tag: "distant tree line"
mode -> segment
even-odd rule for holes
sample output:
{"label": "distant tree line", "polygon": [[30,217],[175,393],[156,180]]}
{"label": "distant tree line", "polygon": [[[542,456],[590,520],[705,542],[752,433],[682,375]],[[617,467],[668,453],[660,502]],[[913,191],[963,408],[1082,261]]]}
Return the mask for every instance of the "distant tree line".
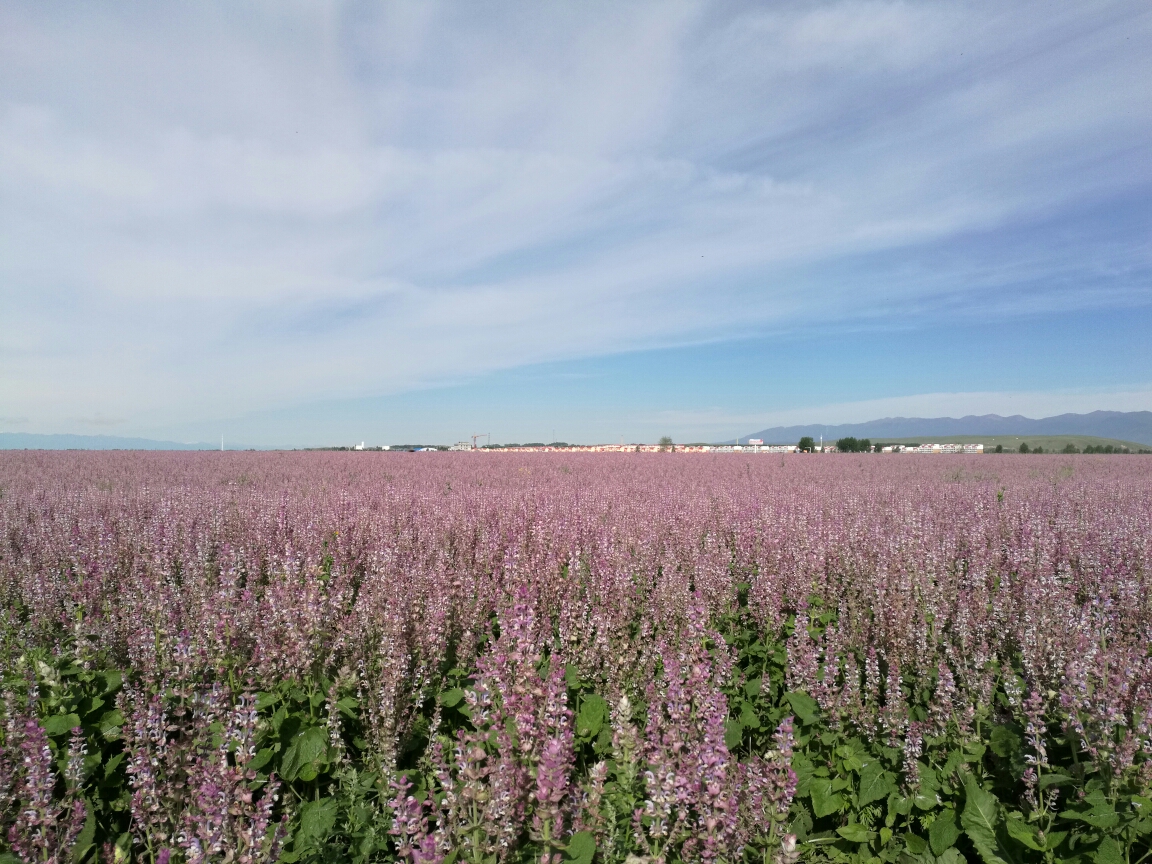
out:
{"label": "distant tree line", "polygon": [[[1067,443],[1061,451],[1050,451],[1069,455],[1082,453],[1087,454],[1130,454],[1134,453],[1147,454],[1152,453],[1152,450],[1142,449],[1134,451],[1122,445],[1105,444],[1101,445],[1087,445],[1081,450],[1071,443]],[[1032,447],[1026,442],[1022,442],[1017,449],[1020,454],[1044,454],[1046,450],[1041,446]],[[995,453],[1004,453],[1003,445],[996,445]]]}

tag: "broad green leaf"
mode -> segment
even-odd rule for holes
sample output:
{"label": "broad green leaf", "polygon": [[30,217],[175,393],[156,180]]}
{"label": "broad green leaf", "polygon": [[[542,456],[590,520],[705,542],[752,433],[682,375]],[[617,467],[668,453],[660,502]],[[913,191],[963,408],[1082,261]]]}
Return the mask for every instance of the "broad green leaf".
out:
{"label": "broad green leaf", "polygon": [[813,813],[818,818],[829,815],[839,811],[843,803],[842,795],[832,793],[832,783],[828,778],[813,777],[809,784],[810,795],[813,805]]}
{"label": "broad green leaf", "polygon": [[1106,837],[1100,843],[1092,858],[1094,864],[1125,864],[1125,857],[1119,844],[1114,838]]}
{"label": "broad green leaf", "polygon": [[[285,752],[281,764],[280,775],[290,781],[299,777],[303,779],[315,779],[315,770],[307,771],[304,770],[326,750],[327,740],[326,731],[319,727],[309,727],[297,734]],[[306,773],[311,773],[311,777],[305,777]]]}
{"label": "broad green leaf", "polygon": [[907,849],[914,855],[920,855],[925,852],[928,847],[928,842],[923,838],[915,834],[910,833],[906,833],[903,838]]}
{"label": "broad green leaf", "polygon": [[750,698],[754,698],[758,696],[760,692],[762,684],[762,678],[753,678],[746,682],[745,687],[745,693]]}
{"label": "broad green leaf", "polygon": [[1111,803],[1101,790],[1097,788],[1085,795],[1083,799],[1083,804],[1090,806],[1093,812],[1101,813],[1110,812],[1114,809]]}
{"label": "broad green leaf", "polygon": [[797,754],[793,756],[792,764],[792,768],[797,777],[796,797],[808,797],[810,793],[809,784],[814,772],[814,765],[807,757],[802,754]]}
{"label": "broad green leaf", "polygon": [[963,855],[954,847],[947,849],[937,857],[936,864],[966,864],[966,860]]}
{"label": "broad green leaf", "polygon": [[572,835],[565,850],[566,860],[578,864],[591,864],[596,852],[596,844],[593,834],[587,831],[583,831]]}
{"label": "broad green leaf", "polygon": [[81,862],[94,845],[96,826],[96,819],[91,805],[86,799],[84,803],[86,813],[86,817],[84,825],[81,831],[77,836],[72,847],[71,856],[73,862]]}
{"label": "broad green leaf", "polygon": [[752,704],[746,700],[742,700],[740,718],[740,724],[746,728],[758,729],[760,725],[758,716]]}
{"label": "broad green leaf", "polygon": [[937,793],[933,790],[925,790],[921,789],[913,796],[912,801],[917,808],[923,810],[932,810],[939,806],[941,802]]}
{"label": "broad green leaf", "polygon": [[966,774],[964,778],[967,799],[961,817],[961,824],[976,850],[986,864],[1006,864],[996,832],[999,820],[998,803],[993,795],[981,788],[974,775]]}
{"label": "broad green leaf", "polygon": [[998,725],[993,728],[990,738],[990,749],[999,757],[1008,758],[1021,749],[1022,745],[1021,739],[1013,729],[1006,725]]}
{"label": "broad green leaf", "polygon": [[74,728],[80,725],[80,719],[78,715],[70,713],[65,715],[54,715],[46,719],[42,725],[45,734],[52,737],[68,734]]}
{"label": "broad green leaf", "polygon": [[1038,785],[1041,790],[1046,789],[1051,786],[1062,786],[1073,782],[1072,778],[1068,775],[1056,773],[1046,774],[1040,777]]}
{"label": "broad green leaf", "polygon": [[105,765],[104,772],[104,776],[106,779],[112,776],[125,757],[125,753],[123,751],[112,756]]}
{"label": "broad green leaf", "polygon": [[739,747],[743,736],[743,725],[737,720],[728,719],[725,724],[725,733],[724,737],[725,745],[730,752]]}
{"label": "broad green leaf", "polygon": [[576,719],[576,729],[577,735],[585,737],[593,737],[597,735],[602,727],[608,708],[607,702],[600,695],[592,694],[584,699]]}
{"label": "broad green leaf", "polygon": [[983,759],[987,749],[984,744],[976,742],[971,742],[964,747],[964,762],[975,763]]}
{"label": "broad green leaf", "polygon": [[13,853],[9,852],[0,852],[0,864],[23,864],[22,860]]}
{"label": "broad green leaf", "polygon": [[459,688],[455,688],[439,693],[439,700],[442,705],[446,707],[454,707],[460,703],[464,697],[464,691]]}
{"label": "broad green leaf", "polygon": [[98,725],[101,733],[107,740],[113,740],[119,736],[121,727],[123,726],[125,718],[119,709],[114,709],[103,714],[100,719]]}
{"label": "broad green leaf", "polygon": [[784,694],[784,698],[789,704],[797,717],[806,725],[814,725],[818,719],[818,705],[808,694],[801,692],[789,692]]}
{"label": "broad green leaf", "polygon": [[565,664],[565,682],[567,687],[571,690],[576,690],[580,688],[581,682],[581,676],[578,668],[571,664]]}
{"label": "broad green leaf", "polygon": [[1035,826],[1028,824],[1018,817],[1010,817],[1004,820],[1004,824],[1010,836],[1027,847],[1036,851],[1043,851],[1045,847],[1039,840]]}
{"label": "broad green leaf", "polygon": [[1115,827],[1119,822],[1119,815],[1115,811],[1107,812],[1099,812],[1094,810],[1082,811],[1067,810],[1060,813],[1061,818],[1081,821],[1098,828],[1108,828]]}
{"label": "broad green leaf", "polygon": [[861,769],[858,800],[858,806],[862,807],[874,801],[883,799],[896,790],[895,776],[884,770],[879,762],[870,762]]}
{"label": "broad green leaf", "polygon": [[112,694],[120,689],[122,685],[122,674],[117,670],[107,670],[100,674],[104,683],[104,695]]}
{"label": "broad green leaf", "polygon": [[912,805],[912,798],[904,797],[896,793],[889,794],[887,804],[888,810],[899,815],[907,816],[911,813]]}
{"label": "broad green leaf", "polygon": [[279,699],[279,695],[273,692],[260,692],[256,694],[256,706],[257,710],[263,710],[274,704]]}
{"label": "broad green leaf", "polygon": [[854,754],[843,760],[843,768],[847,771],[860,771],[865,765],[862,759]]}
{"label": "broad green leaf", "polygon": [[297,838],[319,841],[325,840],[335,823],[337,812],[337,801],[333,798],[325,798],[318,801],[312,801],[305,804],[300,808],[300,827]]}
{"label": "broad green leaf", "polygon": [[260,750],[246,763],[245,768],[255,771],[259,771],[265,767],[272,759],[274,752],[272,748],[267,747]]}
{"label": "broad green leaf", "polygon": [[867,843],[877,835],[859,823],[851,823],[835,830],[844,839],[857,843]]}
{"label": "broad green leaf", "polygon": [[946,850],[953,847],[961,832],[956,822],[955,811],[946,808],[933,822],[929,829],[929,840],[934,855],[939,856]]}

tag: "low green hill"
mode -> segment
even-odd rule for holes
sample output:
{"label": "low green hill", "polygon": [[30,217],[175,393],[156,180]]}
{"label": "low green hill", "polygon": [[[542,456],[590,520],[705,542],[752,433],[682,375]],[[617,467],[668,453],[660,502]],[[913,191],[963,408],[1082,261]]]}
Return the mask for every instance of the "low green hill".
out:
{"label": "low green hill", "polygon": [[[1145,451],[1152,451],[1152,446],[1143,444],[1100,437],[1077,435],[971,436],[956,436],[882,439],[884,444],[937,443],[984,444],[985,454],[995,449],[996,445],[1002,445],[1005,451],[1017,451],[1022,443],[1027,443],[1031,451],[1041,446],[1045,453],[1061,452],[1069,443],[1082,452],[1086,446],[1097,446],[1111,445],[1115,449],[1123,447],[1134,453]],[[874,443],[881,443],[878,438]]]}

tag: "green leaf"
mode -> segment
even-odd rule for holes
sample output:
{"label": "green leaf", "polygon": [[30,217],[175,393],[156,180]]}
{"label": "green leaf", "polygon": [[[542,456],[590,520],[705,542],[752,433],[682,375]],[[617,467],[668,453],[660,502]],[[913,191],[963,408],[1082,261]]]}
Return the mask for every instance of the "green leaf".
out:
{"label": "green leaf", "polygon": [[874,801],[883,799],[896,790],[895,776],[885,771],[879,762],[870,762],[861,769],[858,800],[858,806],[862,807]]}
{"label": "green leaf", "polygon": [[1115,827],[1119,822],[1119,814],[1114,811],[1102,811],[1094,809],[1085,811],[1066,810],[1060,813],[1061,818],[1081,821],[1098,828],[1108,828]]}
{"label": "green leaf", "polygon": [[760,726],[759,718],[753,706],[750,702],[743,700],[741,704],[740,724],[746,728],[758,729]]}
{"label": "green leaf", "polygon": [[593,694],[583,699],[576,721],[576,732],[578,736],[590,738],[596,736],[602,727],[608,708],[607,702],[599,695]]}
{"label": "green leaf", "polygon": [[105,779],[109,778],[113,775],[120,764],[124,759],[126,754],[123,751],[112,756],[105,765],[104,772]]}
{"label": "green leaf", "polygon": [[725,745],[730,752],[739,747],[743,736],[743,725],[737,720],[728,719],[725,724],[725,733],[724,737]]}
{"label": "green leaf", "polygon": [[984,744],[977,742],[969,742],[964,749],[964,762],[977,763],[983,759],[987,749]]}
{"label": "green leaf", "polygon": [[573,690],[578,690],[581,685],[581,676],[578,668],[571,664],[565,664],[565,682],[568,689]]}
{"label": "green leaf", "polygon": [[42,727],[46,735],[53,737],[70,733],[72,729],[80,725],[80,719],[78,715],[72,713],[64,715],[54,715],[46,719],[42,725]]}
{"label": "green leaf", "polygon": [[955,817],[955,811],[949,810],[944,810],[929,827],[929,839],[933,854],[939,856],[946,850],[953,847],[961,832]]}
{"label": "green leaf", "polygon": [[593,834],[587,831],[583,831],[572,835],[565,850],[566,860],[578,864],[591,864],[597,848]]}
{"label": "green leaf", "polygon": [[753,678],[746,682],[745,687],[745,693],[750,698],[755,698],[760,694],[762,683],[762,678]]}
{"label": "green leaf", "polygon": [[993,728],[990,738],[990,748],[998,757],[1009,758],[1014,754],[1022,749],[1022,743],[1020,738],[1012,728],[1006,725],[998,725]]}
{"label": "green leaf", "polygon": [[966,774],[964,778],[967,799],[961,817],[961,824],[976,850],[986,864],[1006,864],[996,832],[999,820],[998,803],[993,795],[981,788],[974,775]]}
{"label": "green leaf", "polygon": [[[290,781],[299,777],[307,780],[314,779],[316,775],[314,767],[310,772],[305,770],[327,749],[327,731],[319,727],[308,727],[297,734],[285,752],[282,760],[280,773],[283,778]],[[311,773],[309,777],[304,776]]]}
{"label": "green leaf", "polygon": [[1040,777],[1038,785],[1041,790],[1045,789],[1051,786],[1063,786],[1073,782],[1073,778],[1065,774],[1053,773],[1051,774],[1046,774]]}
{"label": "green leaf", "polygon": [[801,692],[789,692],[784,694],[784,699],[788,702],[796,716],[806,725],[814,725],[818,720],[818,705],[808,694]]}
{"label": "green leaf", "polygon": [[1028,824],[1018,817],[1009,816],[1004,822],[1009,836],[1031,849],[1038,851],[1042,851],[1046,848],[1039,840],[1035,826]]}
{"label": "green leaf", "polygon": [[101,673],[103,680],[104,687],[103,691],[105,695],[111,694],[119,690],[122,685],[122,674],[117,670],[107,670]]}
{"label": "green leaf", "polygon": [[925,852],[928,847],[928,843],[920,836],[910,833],[906,833],[903,839],[908,850],[914,855],[920,855]]}
{"label": "green leaf", "polygon": [[274,749],[267,747],[260,750],[246,763],[245,768],[255,771],[259,771],[263,768],[270,762],[274,755]]}
{"label": "green leaf", "polygon": [[896,792],[889,795],[887,803],[887,807],[890,812],[900,815],[907,816],[911,813],[912,805],[912,799],[898,795]]}
{"label": "green leaf", "polygon": [[124,715],[117,709],[103,713],[98,724],[101,734],[107,739],[111,740],[117,738],[125,720]]}
{"label": "green leaf", "polygon": [[464,697],[464,691],[459,688],[455,688],[441,692],[439,695],[440,704],[446,707],[454,707],[460,703]]}
{"label": "green leaf", "polygon": [[810,795],[813,805],[813,813],[818,818],[838,812],[843,804],[843,798],[840,794],[832,792],[832,781],[826,778],[812,777],[809,787]]}
{"label": "green leaf", "polygon": [[963,855],[955,847],[951,847],[938,856],[935,864],[966,864],[966,860]]}
{"label": "green leaf", "polygon": [[257,710],[263,710],[274,704],[279,699],[279,695],[273,692],[259,692],[256,696],[256,706]]}
{"label": "green leaf", "polygon": [[846,840],[856,843],[867,843],[877,835],[859,823],[851,823],[836,829],[837,833]]}
{"label": "green leaf", "polygon": [[794,754],[792,762],[792,768],[795,773],[797,778],[796,797],[808,797],[810,793],[809,784],[815,769],[811,760],[801,753]]}
{"label": "green leaf", "polygon": [[337,812],[337,801],[333,798],[325,798],[318,801],[312,801],[305,804],[300,808],[300,827],[296,838],[307,840],[322,841],[327,837],[335,823]]}
{"label": "green leaf", "polygon": [[93,847],[96,829],[96,819],[90,802],[85,800],[84,804],[86,812],[86,817],[84,825],[81,831],[77,836],[72,847],[71,856],[73,862],[81,862]]}
{"label": "green leaf", "polygon": [[1124,864],[1125,858],[1119,843],[1114,838],[1106,837],[1100,843],[1092,858],[1094,864]]}
{"label": "green leaf", "polygon": [[0,864],[23,864],[22,860],[13,853],[9,852],[0,852]]}

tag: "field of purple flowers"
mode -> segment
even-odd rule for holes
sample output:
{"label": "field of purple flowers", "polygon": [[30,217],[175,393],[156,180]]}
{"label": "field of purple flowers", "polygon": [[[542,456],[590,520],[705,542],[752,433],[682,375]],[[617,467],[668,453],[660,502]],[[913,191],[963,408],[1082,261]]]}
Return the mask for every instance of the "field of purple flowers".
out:
{"label": "field of purple flowers", "polygon": [[304,453],[99,454],[0,453],[0,862],[466,862],[843,862],[847,864],[1139,864],[1152,858],[1152,460],[1137,456],[988,456],[984,457]]}

